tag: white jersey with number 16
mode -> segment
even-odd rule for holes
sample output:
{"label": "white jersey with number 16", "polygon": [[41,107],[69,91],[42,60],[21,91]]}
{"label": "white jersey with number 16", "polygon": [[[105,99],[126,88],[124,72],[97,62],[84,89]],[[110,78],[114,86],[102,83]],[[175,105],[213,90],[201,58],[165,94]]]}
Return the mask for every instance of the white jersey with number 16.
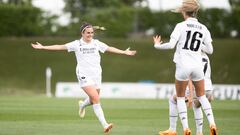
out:
{"label": "white jersey with number 16", "polygon": [[176,49],[173,60],[175,63],[183,66],[192,67],[200,66],[202,64],[202,60],[201,51],[203,46],[205,46],[208,48],[212,48],[212,43],[211,45],[212,39],[210,33],[206,27],[206,26],[198,22],[199,21],[195,18],[189,18],[182,22],[177,24],[175,28],[170,37],[176,41],[177,41]]}

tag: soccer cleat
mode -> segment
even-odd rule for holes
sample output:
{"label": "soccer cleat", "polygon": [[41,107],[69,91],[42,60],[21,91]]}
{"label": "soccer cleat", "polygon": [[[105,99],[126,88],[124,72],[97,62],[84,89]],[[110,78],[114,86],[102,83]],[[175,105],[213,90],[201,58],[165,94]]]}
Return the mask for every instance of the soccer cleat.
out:
{"label": "soccer cleat", "polygon": [[111,123],[107,125],[104,129],[104,133],[109,133],[113,127],[113,124]]}
{"label": "soccer cleat", "polygon": [[184,135],[191,135],[191,130],[188,128],[187,127],[184,131]]}
{"label": "soccer cleat", "polygon": [[177,135],[176,131],[166,130],[165,131],[161,131],[160,130],[159,135]]}
{"label": "soccer cleat", "polygon": [[80,118],[84,118],[85,114],[85,108],[81,108],[81,104],[84,102],[81,100],[79,100],[79,114]]}
{"label": "soccer cleat", "polygon": [[218,135],[217,130],[217,129],[216,125],[211,125],[210,128],[210,135]]}

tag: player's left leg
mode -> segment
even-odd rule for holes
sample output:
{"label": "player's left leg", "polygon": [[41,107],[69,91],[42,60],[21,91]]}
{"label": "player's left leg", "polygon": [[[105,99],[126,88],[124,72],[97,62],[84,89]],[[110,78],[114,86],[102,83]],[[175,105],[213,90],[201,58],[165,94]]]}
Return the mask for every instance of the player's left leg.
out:
{"label": "player's left leg", "polygon": [[90,106],[88,105],[92,105],[88,96],[84,101],[80,100],[79,101],[79,115],[82,119],[85,115],[85,107]]}
{"label": "player's left leg", "polygon": [[187,108],[185,102],[185,91],[188,84],[188,80],[186,81],[182,81],[176,80],[175,83],[177,98],[177,107],[179,116],[183,127],[184,133],[184,135],[191,135],[191,132],[188,125]]}

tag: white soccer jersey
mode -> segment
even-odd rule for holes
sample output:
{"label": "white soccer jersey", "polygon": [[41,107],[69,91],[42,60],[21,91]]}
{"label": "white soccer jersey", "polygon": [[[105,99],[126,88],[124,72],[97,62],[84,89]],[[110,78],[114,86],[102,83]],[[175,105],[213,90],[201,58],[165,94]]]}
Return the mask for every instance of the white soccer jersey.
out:
{"label": "white soccer jersey", "polygon": [[175,28],[170,37],[172,39],[176,41],[177,41],[177,45],[173,61],[177,64],[193,67],[201,65],[202,62],[201,49],[204,43],[208,49],[212,49],[212,44],[211,46],[212,39],[210,33],[207,28],[203,24],[199,23],[197,19],[195,18],[189,18],[184,21],[180,23],[177,24]]}
{"label": "white soccer jersey", "polygon": [[206,53],[202,52],[202,62],[204,74],[204,78],[205,90],[213,90],[213,88],[211,78],[211,70],[210,61]]}
{"label": "white soccer jersey", "polygon": [[107,50],[108,47],[109,46],[104,43],[99,41],[99,40],[94,39],[89,43],[84,42],[82,38],[80,40],[76,40],[69,43],[65,44],[67,48],[68,52],[73,52],[74,50],[77,61],[77,67],[76,69],[77,75],[79,74],[83,76],[87,76],[100,77],[102,72],[101,66],[100,63],[100,56],[99,51],[103,53]]}
{"label": "white soccer jersey", "polygon": [[[204,75],[204,87],[205,91],[212,91],[213,89],[211,78],[211,69],[210,62],[209,58],[206,53],[202,52],[202,63]],[[189,96],[189,87],[187,86],[185,94],[187,96]],[[192,95],[196,96],[195,93],[195,91],[193,91],[194,94]]]}

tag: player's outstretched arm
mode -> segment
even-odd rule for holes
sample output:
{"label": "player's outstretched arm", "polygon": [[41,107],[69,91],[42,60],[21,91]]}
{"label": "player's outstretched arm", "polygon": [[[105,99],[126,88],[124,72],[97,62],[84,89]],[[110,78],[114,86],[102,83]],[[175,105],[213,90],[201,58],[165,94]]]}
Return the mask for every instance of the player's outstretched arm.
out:
{"label": "player's outstretched arm", "polygon": [[107,47],[109,48],[105,51],[118,54],[122,54],[130,56],[134,56],[136,54],[136,50],[130,50],[130,48],[128,48],[125,50],[121,50],[117,48],[113,47]]}
{"label": "player's outstretched arm", "polygon": [[153,37],[154,47],[157,49],[173,49],[175,46],[177,42],[174,38],[171,38],[169,42],[165,43],[162,44],[161,36],[159,35],[157,35]]}
{"label": "player's outstretched arm", "polygon": [[31,44],[34,49],[45,50],[50,50],[54,51],[63,50],[67,50],[66,46],[64,45],[54,45],[44,46],[38,42],[34,43],[31,43]]}

